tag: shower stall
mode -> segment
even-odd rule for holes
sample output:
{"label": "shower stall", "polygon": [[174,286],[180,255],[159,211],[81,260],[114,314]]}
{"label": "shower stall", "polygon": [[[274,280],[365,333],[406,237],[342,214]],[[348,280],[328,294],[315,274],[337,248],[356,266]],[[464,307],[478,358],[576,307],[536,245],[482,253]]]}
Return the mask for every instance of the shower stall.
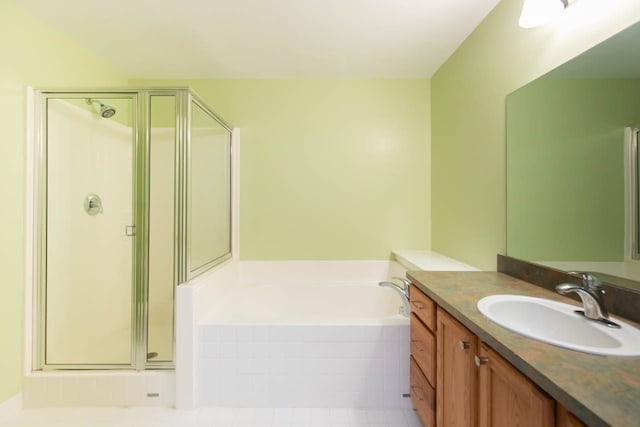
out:
{"label": "shower stall", "polygon": [[125,369],[139,371],[151,369],[172,369],[175,365],[175,288],[229,258],[231,254],[231,183],[232,129],[188,88],[128,88],[113,90],[38,90],[34,92],[34,110],[32,262],[33,300],[32,371]]}

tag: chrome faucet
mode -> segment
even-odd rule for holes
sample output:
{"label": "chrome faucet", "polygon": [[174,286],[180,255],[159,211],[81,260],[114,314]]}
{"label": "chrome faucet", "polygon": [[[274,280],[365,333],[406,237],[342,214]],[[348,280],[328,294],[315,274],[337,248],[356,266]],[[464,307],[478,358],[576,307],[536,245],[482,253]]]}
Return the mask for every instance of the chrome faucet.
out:
{"label": "chrome faucet", "polygon": [[[389,281],[385,281],[379,282],[379,286],[384,287],[388,287],[392,289],[397,292],[400,296],[402,300],[403,305],[401,308],[401,314],[402,314],[408,317],[411,312],[409,301],[409,297],[410,281],[404,278],[398,277],[394,277]],[[393,281],[400,281],[403,285],[399,285]]]}
{"label": "chrome faucet", "polygon": [[579,275],[583,280],[583,285],[568,283],[560,284],[556,286],[556,290],[561,294],[567,294],[571,292],[577,293],[583,304],[583,311],[577,309],[576,312],[582,315],[588,319],[598,321],[610,327],[621,327],[609,319],[608,312],[605,306],[604,301],[605,290],[603,289],[602,282],[595,276],[586,272],[571,271],[568,273]]}

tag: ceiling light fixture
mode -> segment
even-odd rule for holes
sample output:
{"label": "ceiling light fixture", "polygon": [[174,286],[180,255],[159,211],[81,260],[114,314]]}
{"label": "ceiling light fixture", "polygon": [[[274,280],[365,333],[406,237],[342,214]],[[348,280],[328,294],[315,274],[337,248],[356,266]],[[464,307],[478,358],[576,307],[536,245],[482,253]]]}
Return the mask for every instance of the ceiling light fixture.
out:
{"label": "ceiling light fixture", "polygon": [[566,7],[573,1],[565,0],[525,0],[523,6],[519,22],[519,26],[523,28],[532,28],[548,24],[561,15]]}

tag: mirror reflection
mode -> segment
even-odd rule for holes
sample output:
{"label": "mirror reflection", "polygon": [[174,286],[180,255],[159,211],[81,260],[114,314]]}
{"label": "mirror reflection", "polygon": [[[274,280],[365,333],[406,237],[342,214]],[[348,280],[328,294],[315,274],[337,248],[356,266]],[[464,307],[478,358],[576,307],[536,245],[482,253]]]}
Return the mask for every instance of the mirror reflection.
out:
{"label": "mirror reflection", "polygon": [[[567,270],[581,270],[594,272],[607,282],[640,290],[640,262],[635,260],[631,245],[637,229],[637,193],[629,194],[629,188],[637,188],[637,176],[625,175],[625,155],[633,130],[640,127],[640,43],[640,24],[636,24],[507,96],[507,255]],[[637,164],[638,160],[627,153],[627,162]]]}

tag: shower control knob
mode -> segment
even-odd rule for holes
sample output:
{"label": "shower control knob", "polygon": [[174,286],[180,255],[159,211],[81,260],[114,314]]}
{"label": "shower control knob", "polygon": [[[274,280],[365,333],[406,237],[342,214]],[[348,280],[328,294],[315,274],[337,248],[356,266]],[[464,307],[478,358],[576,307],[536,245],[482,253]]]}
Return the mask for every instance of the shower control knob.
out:
{"label": "shower control knob", "polygon": [[85,197],[84,208],[87,214],[94,216],[98,214],[103,212],[102,206],[102,202],[99,196],[95,194],[90,194]]}

